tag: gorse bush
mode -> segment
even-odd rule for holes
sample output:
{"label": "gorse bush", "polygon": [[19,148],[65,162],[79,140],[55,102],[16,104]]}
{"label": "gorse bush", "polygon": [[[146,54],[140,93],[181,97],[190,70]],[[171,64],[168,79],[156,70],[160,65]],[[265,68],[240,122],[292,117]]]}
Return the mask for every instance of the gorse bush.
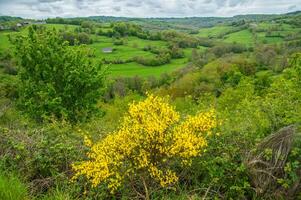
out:
{"label": "gorse bush", "polygon": [[192,159],[201,155],[207,145],[207,136],[211,135],[213,128],[217,127],[217,123],[214,110],[187,117],[183,122],[180,122],[180,115],[162,98],[148,95],[147,99],[139,103],[130,105],[127,116],[125,116],[119,129],[115,132],[109,135],[99,142],[93,144],[86,137],[86,144],[92,148],[87,154],[88,160],[72,165],[76,173],[74,178],[84,175],[91,182],[92,186],[97,186],[104,182],[112,193],[116,192],[124,183],[136,184],[141,181],[146,189],[148,185],[155,183],[161,187],[166,187],[171,186],[177,182],[179,178],[174,167],[179,166],[183,167],[191,164]]}
{"label": "gorse bush", "polygon": [[63,118],[72,121],[77,121],[87,119],[91,112],[95,110],[95,104],[100,95],[100,90],[103,85],[103,72],[100,65],[96,65],[88,58],[89,50],[81,46],[69,47],[67,41],[66,43],[56,30],[48,31],[44,29],[38,29],[34,27],[30,27],[27,36],[18,36],[14,42],[16,47],[16,57],[18,58],[20,70],[19,71],[20,82],[19,93],[19,102],[23,109],[32,117],[40,121],[50,117]]}

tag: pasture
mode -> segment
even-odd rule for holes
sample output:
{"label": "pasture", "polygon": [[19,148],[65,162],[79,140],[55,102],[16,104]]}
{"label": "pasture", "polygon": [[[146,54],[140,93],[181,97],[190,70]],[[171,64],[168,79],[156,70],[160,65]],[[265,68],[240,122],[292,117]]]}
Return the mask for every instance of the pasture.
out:
{"label": "pasture", "polygon": [[215,27],[208,28],[204,28],[200,29],[198,34],[197,35],[201,37],[203,37],[216,38],[225,33],[233,29],[233,27],[229,26],[213,26]]}
{"label": "pasture", "polygon": [[[128,37],[124,37],[121,39],[125,42],[121,45],[114,44],[114,38],[109,37],[105,36],[101,36],[94,34],[90,34],[90,36],[93,40],[92,44],[86,46],[94,51],[96,57],[95,60],[99,61],[105,58],[107,61],[122,60],[130,60],[138,56],[146,58],[152,58],[157,55],[145,50],[144,52],[143,47],[150,46],[162,48],[167,48],[167,42],[159,40],[151,40],[141,39],[137,37],[132,36]],[[121,64],[107,64],[109,72],[108,72],[110,76],[136,76],[136,75],[144,77],[149,76],[154,76],[158,77],[163,73],[169,73],[179,68],[187,65],[189,61],[189,58],[191,55],[192,48],[186,48],[188,49],[183,49],[185,54],[185,58],[177,59],[172,59],[170,63],[152,67],[139,64],[135,62],[129,62]],[[26,32],[27,28],[25,27],[20,30],[20,32],[9,32],[11,31],[0,32],[0,49],[3,50],[11,48],[11,43],[9,42],[8,35],[13,34],[22,34]],[[70,31],[74,31],[77,26],[75,25],[47,24],[43,26],[45,26],[49,29],[66,30]],[[112,48],[114,52],[108,53],[102,52],[104,48]],[[199,51],[203,51],[205,48],[200,46]],[[103,30],[109,30],[110,28],[104,26]]]}

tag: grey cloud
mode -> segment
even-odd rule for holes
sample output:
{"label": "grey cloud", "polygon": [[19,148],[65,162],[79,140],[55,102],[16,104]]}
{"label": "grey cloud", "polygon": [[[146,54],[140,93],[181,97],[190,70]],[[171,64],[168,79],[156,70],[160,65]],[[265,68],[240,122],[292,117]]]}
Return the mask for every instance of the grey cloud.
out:
{"label": "grey cloud", "polygon": [[113,7],[113,10],[118,12],[121,11],[121,7],[119,6],[115,6],[117,7]]}
{"label": "grey cloud", "polygon": [[140,1],[135,2],[135,1],[131,2],[127,2],[126,4],[126,7],[140,7],[141,5]]}
{"label": "grey cloud", "polygon": [[242,5],[247,3],[251,0],[229,0],[229,5],[230,7],[234,7],[238,5]]}
{"label": "grey cloud", "polygon": [[217,7],[220,7],[218,8],[225,6],[227,2],[228,1],[222,0],[215,0],[215,5],[216,3]]}
{"label": "grey cloud", "polygon": [[260,13],[278,13],[301,9],[301,0],[220,0],[0,0],[0,15],[12,15],[24,17],[42,18],[60,16],[65,17],[105,15],[116,16],[139,17],[174,17],[197,16],[231,16],[239,14]]}
{"label": "grey cloud", "polygon": [[39,2],[44,3],[58,2],[64,1],[62,0],[38,0]]}
{"label": "grey cloud", "polygon": [[297,5],[292,5],[288,7],[288,10],[291,11],[296,9],[297,7]]}

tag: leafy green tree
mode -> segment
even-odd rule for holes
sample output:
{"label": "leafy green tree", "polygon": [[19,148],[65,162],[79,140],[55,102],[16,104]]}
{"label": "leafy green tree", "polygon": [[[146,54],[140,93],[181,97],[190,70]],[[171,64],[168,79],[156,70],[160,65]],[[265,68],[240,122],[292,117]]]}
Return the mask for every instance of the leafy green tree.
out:
{"label": "leafy green tree", "polygon": [[170,53],[172,58],[181,58],[185,57],[184,51],[176,45],[173,45],[170,49]]}
{"label": "leafy green tree", "polygon": [[93,27],[93,23],[90,21],[84,21],[81,23],[81,27],[84,28],[92,29]]}
{"label": "leafy green tree", "polygon": [[122,22],[114,24],[113,29],[114,32],[120,34],[121,36],[125,36],[127,32],[127,28],[128,28],[126,23]]}
{"label": "leafy green tree", "polygon": [[19,70],[20,85],[19,90],[19,98],[20,106],[32,117],[40,121],[54,117],[60,119],[65,119],[69,121],[74,122],[87,119],[95,109],[95,105],[101,94],[101,89],[103,85],[104,73],[100,64],[93,63],[88,57],[91,52],[82,46],[78,46],[70,47],[63,39],[56,30],[49,31],[42,29],[39,30],[34,27],[30,27],[27,36],[20,36],[15,39],[16,55],[20,69]]}

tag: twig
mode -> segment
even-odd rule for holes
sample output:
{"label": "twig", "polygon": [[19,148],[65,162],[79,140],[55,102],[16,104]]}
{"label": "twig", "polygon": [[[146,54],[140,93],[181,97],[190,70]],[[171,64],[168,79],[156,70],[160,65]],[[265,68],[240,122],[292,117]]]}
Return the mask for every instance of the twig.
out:
{"label": "twig", "polygon": [[207,189],[203,198],[203,200],[205,200],[211,187],[211,184]]}

